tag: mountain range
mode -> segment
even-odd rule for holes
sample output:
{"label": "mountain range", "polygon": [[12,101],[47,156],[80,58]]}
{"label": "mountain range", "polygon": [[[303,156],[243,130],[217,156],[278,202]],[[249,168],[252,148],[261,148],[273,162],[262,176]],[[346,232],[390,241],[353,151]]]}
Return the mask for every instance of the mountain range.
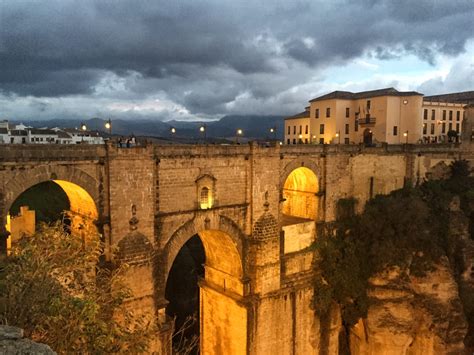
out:
{"label": "mountain range", "polygon": [[[205,135],[199,128],[204,125],[206,138],[230,138],[235,137],[238,129],[242,129],[242,137],[248,139],[283,139],[284,120],[282,116],[273,116],[267,115],[263,116],[255,115],[227,115],[218,120],[205,122],[193,121],[166,121],[166,122],[155,120],[123,120],[119,119],[111,121],[113,135],[121,135],[126,136],[131,135],[149,137],[161,137],[168,138],[172,136],[179,138],[201,138]],[[84,121],[60,119],[55,119],[44,121],[28,121],[20,123],[38,128],[52,128],[56,127],[63,128],[78,128],[85,124],[88,130],[94,130],[106,132],[108,131],[105,127],[106,119],[96,117]],[[272,128],[276,131],[273,133],[269,130]],[[173,127],[175,132],[171,133]]]}

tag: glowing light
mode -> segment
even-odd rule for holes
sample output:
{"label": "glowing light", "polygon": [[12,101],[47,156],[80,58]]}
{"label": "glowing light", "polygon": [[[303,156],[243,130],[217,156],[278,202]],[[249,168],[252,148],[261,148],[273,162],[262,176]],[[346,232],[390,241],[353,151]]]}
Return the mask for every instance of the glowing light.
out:
{"label": "glowing light", "polygon": [[170,130],[172,134],[175,134],[176,132],[176,130],[173,126]]}
{"label": "glowing light", "polygon": [[81,123],[81,129],[84,131],[88,130],[87,129],[87,127],[85,123]]}
{"label": "glowing light", "polygon": [[200,127],[200,132],[204,132],[205,131],[205,127],[203,126]]}
{"label": "glowing light", "polygon": [[243,134],[243,130],[241,129],[237,129],[237,133],[238,135],[242,135]]}
{"label": "glowing light", "polygon": [[305,167],[301,167],[292,171],[286,180],[283,189],[283,196],[286,200],[283,205],[283,213],[287,215],[311,219],[315,220],[317,215],[318,201],[316,194],[319,190],[318,180],[315,174],[309,169]]}

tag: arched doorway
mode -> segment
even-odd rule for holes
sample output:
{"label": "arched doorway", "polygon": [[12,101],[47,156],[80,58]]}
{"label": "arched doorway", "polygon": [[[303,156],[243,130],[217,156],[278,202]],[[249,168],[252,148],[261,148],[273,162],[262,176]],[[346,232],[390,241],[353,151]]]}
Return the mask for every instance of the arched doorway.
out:
{"label": "arched doorway", "polygon": [[12,203],[8,210],[6,228],[10,235],[7,241],[7,247],[10,247],[12,242],[14,242],[24,234],[33,234],[40,222],[51,223],[60,220],[72,231],[80,234],[86,237],[97,234],[97,229],[94,223],[97,219],[98,213],[94,200],[86,190],[76,184],[62,180],[50,180],[41,182],[30,187],[18,195]]}
{"label": "arched doorway", "polygon": [[[205,354],[247,354],[247,311],[241,300],[244,294],[242,261],[237,245],[228,233],[213,229],[206,229],[195,234],[184,242],[175,257],[171,257],[171,265],[167,278],[165,296],[169,303],[166,310],[167,314],[175,317],[174,345],[183,344],[188,344],[192,336],[199,332],[199,352]],[[192,324],[184,320],[194,317],[200,323]],[[183,324],[190,325],[192,329],[179,329]],[[187,296],[179,301],[177,293]],[[181,339],[182,334],[189,337]],[[196,348],[193,353],[198,353]]]}
{"label": "arched doorway", "polygon": [[284,199],[282,210],[283,215],[290,217],[296,217],[306,219],[316,220],[318,209],[318,198],[317,194],[319,190],[318,180],[314,172],[308,168],[304,167],[299,167],[291,172],[284,183],[282,194]]}
{"label": "arched doorway", "polygon": [[366,128],[363,133],[363,140],[365,145],[368,146],[372,145],[373,134],[371,129],[370,128]]}

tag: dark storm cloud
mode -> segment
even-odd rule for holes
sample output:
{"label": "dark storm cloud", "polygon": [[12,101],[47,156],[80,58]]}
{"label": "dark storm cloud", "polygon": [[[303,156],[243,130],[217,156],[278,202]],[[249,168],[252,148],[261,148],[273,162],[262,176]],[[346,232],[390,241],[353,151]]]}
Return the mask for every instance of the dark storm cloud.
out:
{"label": "dark storm cloud", "polygon": [[[112,72],[125,80],[127,95],[144,95],[156,92],[166,92],[176,102],[197,113],[223,113],[230,102],[243,93],[254,98],[270,97],[306,79],[304,72],[295,67],[322,68],[330,64],[343,63],[367,53],[381,59],[395,58],[411,53],[430,63],[435,63],[438,53],[456,55],[464,50],[466,41],[473,36],[474,1],[469,0],[439,1],[435,0],[359,1],[264,1],[260,2],[215,0],[145,1],[102,1],[82,0],[31,1],[5,0],[0,3],[0,92],[22,96],[57,97],[77,94],[88,95],[97,92],[97,87],[108,73]],[[139,73],[130,80],[130,73]]]}

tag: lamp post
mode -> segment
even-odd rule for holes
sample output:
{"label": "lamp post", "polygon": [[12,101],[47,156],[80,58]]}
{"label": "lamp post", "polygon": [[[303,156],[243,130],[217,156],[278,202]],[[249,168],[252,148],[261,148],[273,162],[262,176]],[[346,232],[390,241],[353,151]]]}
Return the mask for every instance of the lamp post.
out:
{"label": "lamp post", "polygon": [[242,129],[237,129],[236,134],[236,144],[239,144],[239,135],[240,137],[243,133]]}
{"label": "lamp post", "polygon": [[83,137],[84,139],[84,133],[87,129],[87,127],[85,123],[81,123],[81,129],[83,132],[81,136],[81,142],[85,141],[84,140]]}
{"label": "lamp post", "polygon": [[110,136],[111,134],[112,136],[112,128],[111,119],[109,118],[105,123],[105,127],[108,131]]}
{"label": "lamp post", "polygon": [[405,144],[408,144],[408,129],[407,131],[403,133],[403,135],[405,138]]}
{"label": "lamp post", "polygon": [[298,142],[298,144],[302,144],[303,143],[302,139],[303,135],[301,134],[299,134],[298,139],[299,137]]}
{"label": "lamp post", "polygon": [[170,134],[172,138],[176,133],[176,128],[175,127],[171,127],[170,130]]}
{"label": "lamp post", "polygon": [[276,126],[270,128],[270,133],[274,134],[273,135],[273,139],[276,140]]}
{"label": "lamp post", "polygon": [[338,144],[340,144],[340,131],[338,131],[335,136],[337,139],[338,137]]}
{"label": "lamp post", "polygon": [[204,124],[200,126],[199,131],[203,134],[204,138],[204,141],[206,141],[207,135],[207,128],[206,124]]}

